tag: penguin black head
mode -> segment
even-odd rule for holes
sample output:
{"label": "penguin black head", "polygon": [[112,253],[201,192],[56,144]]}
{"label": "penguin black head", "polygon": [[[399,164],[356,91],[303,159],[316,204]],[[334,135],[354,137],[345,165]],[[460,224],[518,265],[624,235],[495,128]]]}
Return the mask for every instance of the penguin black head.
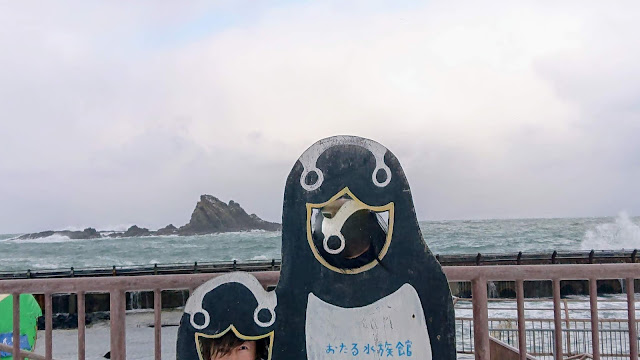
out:
{"label": "penguin black head", "polygon": [[264,360],[270,360],[274,333],[273,329],[276,318],[275,309],[277,305],[277,298],[273,292],[266,292],[256,278],[248,273],[234,272],[216,277],[199,286],[191,295],[187,301],[179,326],[176,353],[178,360],[209,360],[214,349],[225,351],[239,343],[246,341],[254,341]]}
{"label": "penguin black head", "polygon": [[[324,279],[359,274],[364,275],[350,281],[368,281],[379,276],[387,276],[393,268],[402,269],[408,257],[424,251],[425,245],[421,237],[408,184],[402,168],[394,155],[384,146],[372,140],[351,136],[336,136],[320,140],[307,149],[296,161],[287,179],[283,203],[282,260],[281,282],[289,279],[289,269],[294,268],[290,275],[294,278],[304,272],[308,278]],[[396,231],[401,231],[401,236],[397,235]]]}

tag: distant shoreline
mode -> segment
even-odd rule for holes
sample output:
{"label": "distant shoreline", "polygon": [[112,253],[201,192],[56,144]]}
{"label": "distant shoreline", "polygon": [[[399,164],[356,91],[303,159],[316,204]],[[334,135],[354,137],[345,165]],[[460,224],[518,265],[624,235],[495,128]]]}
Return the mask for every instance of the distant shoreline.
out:
{"label": "distant shoreline", "polygon": [[250,215],[237,203],[231,200],[228,204],[211,195],[203,194],[191,215],[189,223],[178,228],[171,224],[155,231],[135,225],[130,226],[126,231],[113,231],[103,230],[99,231],[92,227],[88,227],[81,231],[63,230],[50,230],[19,235],[18,240],[40,239],[55,235],[67,237],[74,240],[79,239],[115,238],[172,235],[183,236],[202,235],[240,231],[261,230],[276,231],[282,229],[280,224],[263,220],[255,214]]}
{"label": "distant shoreline", "polygon": [[[480,222],[478,223],[497,221],[526,221],[549,220],[581,220],[590,219],[594,220],[599,219],[615,219],[621,215],[594,216],[573,216],[551,217],[515,217],[493,218],[459,218],[437,219],[426,219],[418,220],[419,223],[433,223]],[[5,239],[16,238],[23,235],[30,234],[39,232],[33,232],[21,231],[19,232],[12,232],[0,233],[0,237],[5,236]],[[97,230],[97,232],[101,234],[110,233],[123,233],[127,230]],[[629,218],[634,219],[640,219],[640,215],[628,215]],[[212,232],[210,233],[204,233],[201,235],[214,234],[219,232]],[[60,230],[63,231],[81,231],[79,230]],[[273,224],[281,225],[281,224],[273,222]],[[249,230],[237,230],[240,231],[251,231]],[[157,236],[157,234],[152,234],[151,236]]]}

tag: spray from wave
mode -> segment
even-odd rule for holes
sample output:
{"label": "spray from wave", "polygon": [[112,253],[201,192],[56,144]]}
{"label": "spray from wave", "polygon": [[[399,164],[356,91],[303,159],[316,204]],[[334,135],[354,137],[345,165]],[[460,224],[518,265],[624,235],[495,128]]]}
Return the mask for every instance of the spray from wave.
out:
{"label": "spray from wave", "polygon": [[621,212],[617,217],[613,223],[607,223],[598,225],[592,230],[587,230],[583,238],[581,245],[583,250],[607,250],[630,249],[640,248],[640,226],[633,221],[626,212]]}
{"label": "spray from wave", "polygon": [[75,240],[71,240],[68,236],[55,234],[47,237],[38,238],[34,239],[18,239],[18,237],[11,238],[6,240],[8,242],[14,242],[23,244],[34,243],[40,243],[44,244],[53,243],[64,243],[74,241],[80,241],[80,239]]}

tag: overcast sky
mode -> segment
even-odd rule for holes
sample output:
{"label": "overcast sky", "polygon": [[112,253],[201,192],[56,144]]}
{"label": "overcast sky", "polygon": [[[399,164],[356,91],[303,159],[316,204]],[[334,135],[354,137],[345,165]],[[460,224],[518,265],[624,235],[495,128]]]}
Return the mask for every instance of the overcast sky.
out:
{"label": "overcast sky", "polygon": [[408,175],[419,219],[462,219],[547,217],[612,216],[623,210],[640,215],[640,29],[638,1],[338,1],[330,2],[180,1],[0,1],[0,234],[92,226],[104,229],[134,224],[155,228],[186,223],[201,193],[238,201],[248,212],[279,222],[285,179],[298,156],[317,139],[336,134],[353,134],[378,140],[396,154]]}

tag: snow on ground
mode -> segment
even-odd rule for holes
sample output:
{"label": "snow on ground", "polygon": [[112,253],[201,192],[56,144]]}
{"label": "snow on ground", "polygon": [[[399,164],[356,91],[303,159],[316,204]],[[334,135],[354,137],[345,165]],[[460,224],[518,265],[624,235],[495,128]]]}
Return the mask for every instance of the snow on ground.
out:
{"label": "snow on ground", "polygon": [[[142,312],[128,312],[126,318],[126,343],[127,359],[154,359],[154,340],[153,315],[152,310]],[[86,360],[103,360],[105,355],[110,349],[109,321],[103,321],[86,327]],[[175,353],[178,325],[182,314],[181,310],[162,312],[162,359],[175,359]],[[53,360],[77,359],[77,329],[72,330],[53,330]],[[44,331],[38,331],[38,339],[36,345],[36,353],[44,355],[45,350]]]}

